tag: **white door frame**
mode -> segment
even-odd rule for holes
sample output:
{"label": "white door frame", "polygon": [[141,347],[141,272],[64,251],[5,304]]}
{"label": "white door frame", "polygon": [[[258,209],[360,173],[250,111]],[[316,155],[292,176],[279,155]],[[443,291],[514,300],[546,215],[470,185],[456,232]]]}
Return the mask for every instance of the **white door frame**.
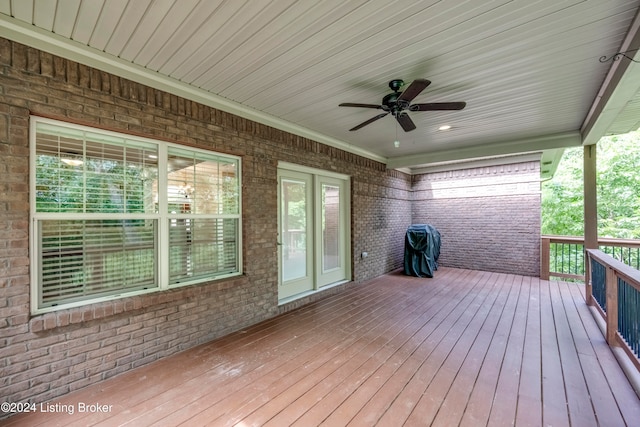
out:
{"label": "white door frame", "polygon": [[[278,295],[280,303],[287,302],[318,291],[324,287],[340,284],[350,280],[351,274],[351,251],[350,176],[314,168],[307,167],[285,162],[279,162],[278,167],[278,271],[279,278]],[[307,264],[311,270],[312,286],[291,286],[287,283],[283,283],[283,264],[282,260],[284,244],[281,240],[282,202],[281,198],[282,178],[302,179],[306,176],[310,176],[312,180],[312,194],[310,204],[311,212],[308,236],[308,240],[312,247],[309,254],[312,258],[312,262]],[[323,186],[335,187],[339,188],[339,261],[337,266],[325,270],[322,261],[323,248],[322,211],[322,196]]]}

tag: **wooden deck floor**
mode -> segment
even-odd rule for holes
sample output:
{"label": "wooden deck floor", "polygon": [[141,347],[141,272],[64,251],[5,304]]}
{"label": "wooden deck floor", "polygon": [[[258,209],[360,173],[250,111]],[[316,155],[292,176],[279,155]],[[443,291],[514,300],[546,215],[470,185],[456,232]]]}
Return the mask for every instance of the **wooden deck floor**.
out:
{"label": "wooden deck floor", "polygon": [[[390,274],[224,338],[165,359],[49,403],[61,409],[73,407],[75,413],[38,413],[6,419],[6,425],[86,426],[145,425],[332,426],[511,426],[637,426],[640,421],[640,403],[604,340],[584,302],[580,286],[525,277],[475,271],[441,268],[433,280]],[[107,413],[79,413],[80,403],[111,405]]]}

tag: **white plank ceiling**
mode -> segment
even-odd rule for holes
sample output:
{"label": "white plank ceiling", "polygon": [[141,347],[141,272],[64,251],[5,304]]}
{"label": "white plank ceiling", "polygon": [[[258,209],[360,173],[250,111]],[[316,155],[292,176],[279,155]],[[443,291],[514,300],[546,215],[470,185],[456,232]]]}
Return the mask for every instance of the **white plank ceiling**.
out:
{"label": "white plank ceiling", "polygon": [[[308,136],[385,162],[391,167],[420,168],[433,163],[547,150],[583,143],[582,129],[615,61],[599,62],[600,56],[610,56],[624,48],[640,4],[638,0],[451,0],[396,1],[375,0],[0,0],[0,35],[159,87],[304,136]],[[418,129],[405,133],[389,115],[353,133],[348,129],[378,114],[380,110],[338,107],[343,102],[379,104],[383,96],[391,92],[386,83],[395,78],[408,82],[421,77],[433,82],[413,102],[465,101],[467,105],[463,111],[409,112]],[[600,132],[636,129],[639,125],[637,87],[631,84],[619,103],[630,106]],[[444,124],[452,126],[448,131],[437,130]]]}

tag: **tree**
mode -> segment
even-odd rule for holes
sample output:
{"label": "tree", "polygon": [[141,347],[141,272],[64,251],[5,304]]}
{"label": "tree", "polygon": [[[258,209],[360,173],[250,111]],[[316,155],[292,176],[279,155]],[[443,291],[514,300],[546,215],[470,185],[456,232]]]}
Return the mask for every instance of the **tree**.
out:
{"label": "tree", "polygon": [[[640,132],[632,132],[627,134],[605,137],[598,142],[597,153],[598,236],[606,237],[640,239],[640,175],[637,170],[640,165]],[[584,236],[583,223],[583,147],[574,147],[566,150],[554,178],[542,184],[542,234]]]}
{"label": "tree", "polygon": [[584,234],[583,220],[584,216],[583,211],[582,149],[571,148],[566,150],[555,174],[552,179],[543,183],[542,190],[542,234],[580,236]]}

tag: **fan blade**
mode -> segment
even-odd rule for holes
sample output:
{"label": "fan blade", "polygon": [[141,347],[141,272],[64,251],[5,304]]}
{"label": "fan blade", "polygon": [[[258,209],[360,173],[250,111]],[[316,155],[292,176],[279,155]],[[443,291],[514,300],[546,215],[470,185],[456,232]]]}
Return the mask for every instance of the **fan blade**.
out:
{"label": "fan blade", "polygon": [[365,108],[382,109],[381,105],[368,104],[352,103],[342,103],[338,105],[341,107],[354,107]]}
{"label": "fan blade", "polygon": [[409,111],[426,111],[449,110],[461,110],[466,107],[466,102],[444,102],[440,103],[435,103],[413,104],[409,106]]}
{"label": "fan blade", "polygon": [[355,131],[371,123],[384,117],[390,113],[382,113],[362,123],[351,129],[349,130],[351,131]]}
{"label": "fan blade", "polygon": [[396,116],[398,122],[406,133],[413,130],[417,128],[416,127],[414,123],[407,113],[403,112]]}
{"label": "fan blade", "polygon": [[431,84],[430,80],[424,79],[416,79],[404,90],[397,100],[398,105],[402,108],[406,108],[412,100],[422,92],[425,88]]}

